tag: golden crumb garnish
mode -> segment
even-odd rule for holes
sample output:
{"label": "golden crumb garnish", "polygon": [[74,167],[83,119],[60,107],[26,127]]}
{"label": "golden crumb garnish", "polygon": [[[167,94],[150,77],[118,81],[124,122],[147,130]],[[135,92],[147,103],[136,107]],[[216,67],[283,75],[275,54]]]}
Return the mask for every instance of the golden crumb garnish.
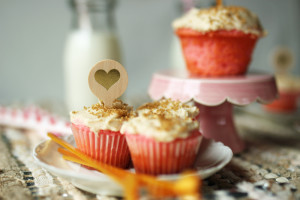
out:
{"label": "golden crumb garnish", "polygon": [[238,6],[219,6],[215,7],[212,7],[208,9],[205,10],[211,10],[216,12],[220,10],[224,10],[224,9],[229,11],[234,14],[241,11],[245,12],[249,12],[249,10],[244,7]]}
{"label": "golden crumb garnish", "polygon": [[189,106],[187,105],[186,105],[177,100],[178,101],[171,100],[170,98],[168,99],[163,99],[159,101],[155,101],[150,103],[145,104],[139,107],[137,110],[150,109],[148,110],[158,109],[158,112],[162,112],[166,110],[166,109],[170,109],[177,110],[181,108],[185,108]]}
{"label": "golden crumb garnish", "polygon": [[246,8],[241,7],[237,6],[215,6],[217,7],[203,8],[199,9],[193,8],[183,16],[175,20],[172,25],[175,30],[182,29],[191,29],[202,33],[206,33],[212,31],[224,30],[227,31],[234,30],[241,31],[247,34],[251,34],[257,36],[265,36],[266,34],[256,14],[252,13],[251,11]]}
{"label": "golden crumb garnish", "polygon": [[[155,118],[159,119],[160,123],[160,127],[158,127],[158,130],[170,131],[173,128],[174,124],[179,124],[184,120],[181,118],[176,116],[172,116],[171,118],[171,115],[163,114],[149,115],[149,112],[148,114],[144,114],[144,116],[148,116],[146,117],[151,118],[155,119]],[[187,130],[189,128],[186,126],[182,126],[180,132],[183,132]]]}
{"label": "golden crumb garnish", "polygon": [[217,7],[212,7],[205,9],[199,9],[198,14],[199,15],[204,14],[215,15],[220,12],[227,12],[223,14],[230,18],[236,17],[240,17],[240,12],[242,12],[247,13],[251,15],[250,11],[245,8],[236,6],[219,6]]}
{"label": "golden crumb garnish", "polygon": [[[198,11],[198,15],[206,14],[211,16],[212,17],[216,16],[218,13],[223,12],[224,14],[224,16],[228,17],[228,19],[234,20],[234,18],[239,19],[243,25],[247,23],[245,16],[250,16],[257,19],[257,16],[255,15],[250,11],[246,8],[238,6],[218,6],[216,7],[212,7],[205,9],[201,9]],[[262,30],[262,27],[259,21],[257,21],[257,24],[253,28],[260,30]],[[229,22],[231,21],[227,22],[225,23],[231,23]]]}
{"label": "golden crumb garnish", "polygon": [[[175,112],[172,111],[178,111],[181,109],[190,108],[191,106],[184,104],[179,101],[175,101],[170,99],[162,99],[162,100],[149,103],[143,105],[138,108],[137,111],[141,111],[146,110],[145,112],[141,112],[140,114],[149,119],[157,119],[160,121],[160,125],[161,125],[158,129],[167,131],[171,130],[174,125],[182,123],[182,121],[192,121],[192,117],[181,117],[173,113]],[[186,131],[184,130],[188,128],[186,127],[182,127],[182,131]]]}
{"label": "golden crumb garnish", "polygon": [[77,111],[72,111],[72,114],[77,114],[79,112]]}
{"label": "golden crumb garnish", "polygon": [[132,107],[128,106],[129,105],[124,103],[120,100],[115,100],[113,103],[112,107],[109,107],[105,106],[103,102],[101,101],[98,103],[86,108],[85,106],[85,110],[92,115],[96,116],[98,118],[107,117],[111,115],[115,115],[116,118],[118,118],[126,120],[132,115]]}

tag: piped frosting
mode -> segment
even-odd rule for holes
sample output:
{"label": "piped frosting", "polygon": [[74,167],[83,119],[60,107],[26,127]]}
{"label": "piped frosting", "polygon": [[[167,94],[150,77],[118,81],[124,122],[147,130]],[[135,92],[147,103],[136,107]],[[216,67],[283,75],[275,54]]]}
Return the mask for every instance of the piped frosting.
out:
{"label": "piped frosting", "polygon": [[123,125],[121,129],[121,133],[130,134],[138,134],[163,142],[169,142],[174,140],[178,138],[185,138],[189,136],[191,132],[198,129],[199,125],[195,118],[198,115],[199,111],[197,107],[184,104],[179,101],[173,101],[169,99],[162,99],[164,100],[157,101],[150,103],[145,104],[137,109],[137,116],[131,118],[126,122]]}
{"label": "piped frosting", "polygon": [[183,16],[175,20],[172,25],[174,29],[187,28],[204,33],[212,31],[223,30],[236,30],[241,31],[247,34],[253,34],[259,36],[264,36],[266,31],[264,31],[258,18],[255,14],[245,8],[241,7],[231,6],[225,7],[227,6],[216,6],[218,7],[213,7],[205,9],[199,9],[193,8]]}
{"label": "piped frosting", "polygon": [[132,108],[126,104],[119,100],[115,100],[113,103],[112,107],[106,107],[103,102],[98,103],[93,105],[90,107],[84,107],[84,109],[80,111],[72,111],[70,114],[71,122],[78,125],[84,125],[90,128],[90,130],[96,133],[100,130],[120,131],[122,125],[124,121],[126,121],[133,115]]}

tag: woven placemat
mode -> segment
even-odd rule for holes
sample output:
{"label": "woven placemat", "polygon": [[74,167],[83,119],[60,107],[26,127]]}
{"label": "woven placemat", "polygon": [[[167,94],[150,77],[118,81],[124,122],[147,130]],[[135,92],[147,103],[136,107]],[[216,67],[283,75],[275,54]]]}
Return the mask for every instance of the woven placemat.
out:
{"label": "woven placemat", "polygon": [[[285,133],[285,128],[280,129],[276,128],[278,124],[267,123],[259,124],[260,119],[254,119],[247,115],[239,115],[237,120],[239,131],[247,144],[247,149],[243,152],[234,156],[231,162],[223,169],[209,178],[203,181],[202,194],[203,192],[203,199],[209,199],[213,200],[222,199],[281,199],[300,199],[300,143],[299,134],[292,131]],[[34,146],[43,140],[35,132],[15,129],[6,127],[2,127],[0,133],[0,183],[1,187],[0,192],[0,199],[69,199],[118,199],[113,197],[100,196],[83,191],[75,187],[67,181],[51,174],[38,166],[32,156],[32,151]],[[141,199],[149,199],[147,196]]]}

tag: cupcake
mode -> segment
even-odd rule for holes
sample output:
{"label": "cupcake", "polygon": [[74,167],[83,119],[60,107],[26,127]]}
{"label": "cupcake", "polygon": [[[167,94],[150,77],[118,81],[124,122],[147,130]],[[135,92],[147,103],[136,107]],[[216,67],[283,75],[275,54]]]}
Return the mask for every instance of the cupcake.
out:
{"label": "cupcake", "polygon": [[125,121],[121,129],[121,133],[125,135],[129,147],[132,160],[135,169],[137,173],[142,173],[155,175],[164,174],[171,174],[180,172],[186,169],[192,168],[202,139],[202,137],[199,131],[199,125],[195,118],[199,112],[197,108],[183,104],[178,101],[173,101],[169,99],[164,99],[162,100],[145,104],[137,109],[137,116],[130,118],[126,123]]}
{"label": "cupcake", "polygon": [[128,167],[130,160],[130,153],[127,145],[126,140],[124,135],[120,134],[120,129],[122,125],[132,114],[132,107],[130,107],[126,104],[119,100],[115,100],[111,108],[104,105],[103,102],[98,103],[89,107],[84,107],[84,109],[80,111],[73,111],[70,113],[71,119],[71,126],[74,136],[77,147],[79,150],[93,158],[103,163],[122,168]]}
{"label": "cupcake", "polygon": [[271,103],[266,105],[264,105],[264,108],[269,111],[278,112],[292,112],[296,111],[298,107],[298,103],[300,95],[300,79],[287,75],[277,75],[276,77],[276,81],[279,93],[279,98],[275,100]]}
{"label": "cupcake", "polygon": [[218,6],[205,9],[200,9],[193,8],[181,18],[175,20],[172,24],[176,34],[180,39],[183,53],[188,71],[193,75],[208,76],[216,77],[220,76],[241,75],[246,73],[249,64],[251,60],[253,50],[258,39],[264,35],[265,33],[257,16],[245,8],[230,6]]}

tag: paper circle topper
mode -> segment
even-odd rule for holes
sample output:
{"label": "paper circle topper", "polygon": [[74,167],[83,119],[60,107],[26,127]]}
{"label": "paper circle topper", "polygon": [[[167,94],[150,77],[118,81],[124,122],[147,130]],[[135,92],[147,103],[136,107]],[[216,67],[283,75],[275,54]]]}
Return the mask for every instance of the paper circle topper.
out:
{"label": "paper circle topper", "polygon": [[88,79],[90,89],[93,93],[98,99],[103,101],[106,106],[111,107],[113,101],[122,95],[125,91],[127,87],[128,83],[128,75],[125,69],[121,64],[116,61],[112,60],[104,60],[97,63],[90,71]]}

